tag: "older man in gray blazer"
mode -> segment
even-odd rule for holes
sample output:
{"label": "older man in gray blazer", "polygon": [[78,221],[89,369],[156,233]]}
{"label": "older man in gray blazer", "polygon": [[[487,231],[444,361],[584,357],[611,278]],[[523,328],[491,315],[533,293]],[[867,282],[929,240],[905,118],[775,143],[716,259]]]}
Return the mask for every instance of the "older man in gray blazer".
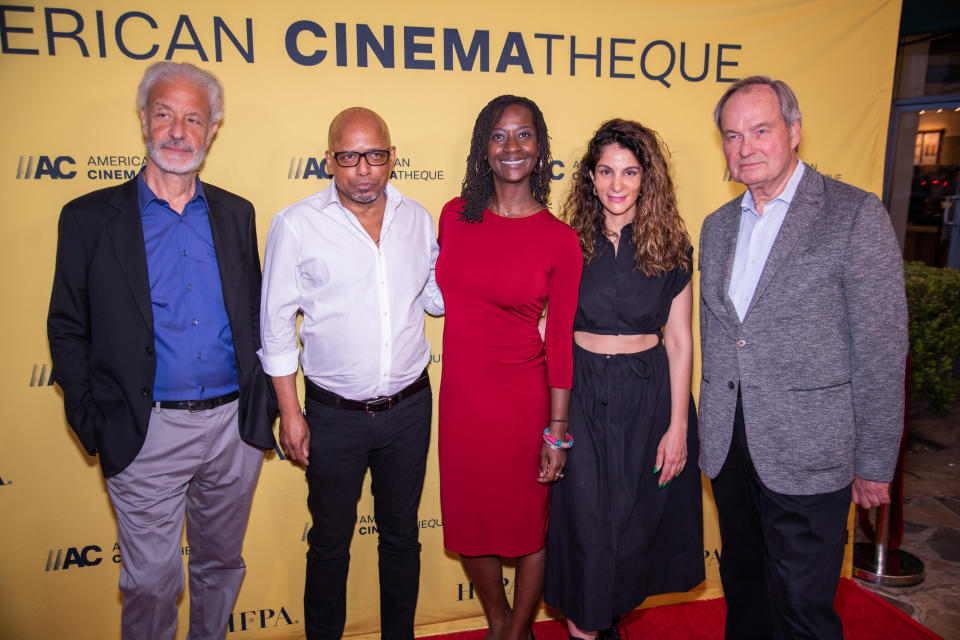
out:
{"label": "older man in gray blazer", "polygon": [[822,175],[796,158],[802,120],[795,95],[785,83],[756,75],[733,84],[714,111],[731,177],[749,189],[705,219],[700,238],[700,312],[703,364],[700,397],[701,468],[712,481],[722,540],[720,571],[727,604],[726,638],[842,638],[842,626],[832,606],[842,561],[850,500],[867,507],[887,502],[903,424],[907,316],[901,255],[886,211],[875,196]]}

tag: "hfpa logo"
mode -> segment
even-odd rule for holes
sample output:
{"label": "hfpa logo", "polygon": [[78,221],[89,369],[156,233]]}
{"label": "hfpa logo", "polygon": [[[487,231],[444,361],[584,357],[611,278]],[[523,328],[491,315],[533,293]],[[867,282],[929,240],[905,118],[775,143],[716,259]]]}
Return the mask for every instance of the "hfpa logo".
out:
{"label": "hfpa logo", "polygon": [[[475,600],[476,598],[475,588],[471,581],[467,583],[458,583],[457,588],[457,601]],[[509,578],[502,578],[505,593],[509,597],[513,591],[513,587]]]}
{"label": "hfpa logo", "polygon": [[227,633],[258,629],[273,628],[283,625],[287,626],[298,624],[300,620],[292,620],[284,606],[280,606],[279,610],[267,609],[251,610],[231,613],[228,618]]}
{"label": "hfpa logo", "polygon": [[46,364],[39,365],[35,364],[32,369],[32,373],[30,379],[30,387],[41,387],[52,386],[54,382],[52,375],[52,368],[48,368]]}
{"label": "hfpa logo", "polygon": [[71,156],[58,156],[52,159],[46,155],[38,156],[20,156],[16,175],[16,179],[35,180],[45,177],[53,179],[73,179],[78,173],[71,168],[77,164]]}

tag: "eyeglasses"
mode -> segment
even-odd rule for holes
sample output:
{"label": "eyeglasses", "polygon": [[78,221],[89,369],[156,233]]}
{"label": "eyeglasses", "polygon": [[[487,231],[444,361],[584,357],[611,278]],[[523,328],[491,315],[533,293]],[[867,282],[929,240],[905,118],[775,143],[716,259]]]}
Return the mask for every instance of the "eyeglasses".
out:
{"label": "eyeglasses", "polygon": [[355,151],[344,151],[333,153],[336,162],[339,166],[347,168],[357,166],[362,158],[366,159],[367,164],[371,166],[381,166],[387,163],[389,159],[390,153],[389,149],[380,150],[374,149],[363,153]]}

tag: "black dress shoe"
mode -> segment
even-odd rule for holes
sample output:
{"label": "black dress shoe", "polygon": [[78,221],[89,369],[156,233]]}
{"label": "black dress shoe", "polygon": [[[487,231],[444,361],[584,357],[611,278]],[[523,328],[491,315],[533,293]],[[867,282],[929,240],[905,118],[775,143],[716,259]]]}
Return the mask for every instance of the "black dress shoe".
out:
{"label": "black dress shoe", "polygon": [[625,614],[624,616],[618,616],[613,618],[611,627],[597,632],[596,640],[627,640],[625,632],[621,635],[620,623],[626,618]]}

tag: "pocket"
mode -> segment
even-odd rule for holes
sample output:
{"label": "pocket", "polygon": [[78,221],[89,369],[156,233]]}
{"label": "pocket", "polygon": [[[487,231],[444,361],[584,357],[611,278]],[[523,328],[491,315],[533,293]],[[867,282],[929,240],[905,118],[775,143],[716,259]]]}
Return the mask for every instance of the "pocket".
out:
{"label": "pocket", "polygon": [[852,399],[852,384],[848,382],[818,387],[771,392],[762,396],[766,414],[772,417],[770,428],[770,444],[779,451],[778,455],[786,464],[810,473],[834,472],[852,464],[855,439]]}

